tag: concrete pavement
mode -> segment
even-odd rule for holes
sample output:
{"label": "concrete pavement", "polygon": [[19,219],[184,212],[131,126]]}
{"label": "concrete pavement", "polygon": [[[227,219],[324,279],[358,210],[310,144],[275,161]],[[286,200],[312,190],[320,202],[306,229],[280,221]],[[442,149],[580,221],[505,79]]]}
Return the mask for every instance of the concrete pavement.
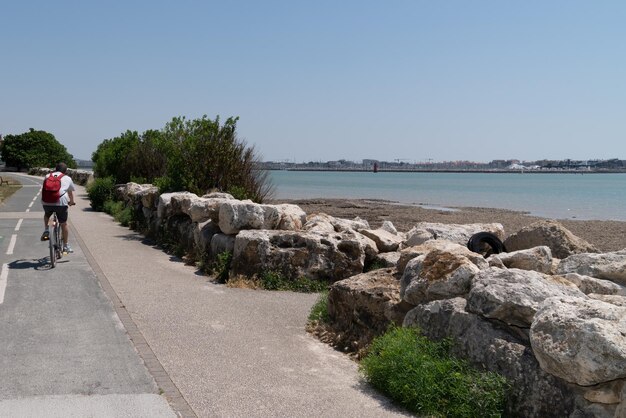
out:
{"label": "concrete pavement", "polygon": [[38,195],[42,179],[22,178],[23,186],[0,209],[0,258],[2,267],[0,291],[0,417],[57,417],[112,416],[171,417],[175,415],[164,398],[158,394],[158,387],[131,343],[109,300],[79,247],[75,253],[60,260],[56,269],[50,269],[47,243],[39,241],[43,226],[43,214]]}
{"label": "concrete pavement", "polygon": [[91,211],[83,189],[79,188],[77,206],[71,209],[70,223],[76,236],[72,241],[75,247],[78,241],[90,266],[109,296],[124,327],[157,383],[179,415],[188,416],[260,417],[275,416],[304,417],[362,417],[407,416],[372,391],[359,377],[356,364],[344,355],[319,342],[304,331],[307,315],[317,295],[233,289],[215,283],[146,242],[140,235],[116,224],[108,215]]}

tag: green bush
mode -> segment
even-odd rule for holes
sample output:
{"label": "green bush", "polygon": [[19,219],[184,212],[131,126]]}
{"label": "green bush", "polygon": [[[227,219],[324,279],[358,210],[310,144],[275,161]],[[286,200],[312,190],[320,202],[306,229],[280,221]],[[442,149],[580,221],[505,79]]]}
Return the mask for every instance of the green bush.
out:
{"label": "green bush", "polygon": [[124,202],[120,201],[107,200],[103,205],[103,211],[111,215],[118,222],[123,226],[129,227],[133,220],[131,208],[125,206]]}
{"label": "green bush", "polygon": [[480,372],[470,367],[467,362],[455,358],[449,354],[451,345],[450,341],[433,342],[420,335],[419,330],[412,328],[392,328],[386,334],[375,339],[370,346],[367,356],[361,361],[360,370],[373,386],[412,412],[422,416],[447,417],[500,417],[504,408],[507,385],[506,380],[498,374],[487,372]]}
{"label": "green bush", "polygon": [[317,292],[321,292],[328,289],[328,283],[321,281],[314,280],[304,277],[300,277],[293,280],[289,279],[279,272],[275,271],[263,271],[258,277],[258,281],[263,289],[270,290],[292,291],[306,293]]}
{"label": "green bush", "polygon": [[90,202],[92,208],[97,211],[103,211],[105,202],[113,199],[113,195],[115,184],[113,177],[106,177],[104,178],[97,178],[87,187],[87,191],[91,204]]}
{"label": "green bush", "polygon": [[125,183],[133,179],[141,179],[156,185],[160,192],[188,191],[201,195],[212,189],[229,192],[238,198],[247,198],[260,202],[272,196],[273,190],[267,171],[259,169],[259,158],[253,148],[237,137],[236,130],[237,118],[229,118],[223,123],[218,116],[213,120],[205,116],[198,119],[188,120],[183,117],[174,118],[161,130],[149,130],[141,134],[136,131],[127,131],[118,137],[104,140],[92,155],[95,177],[113,176],[116,183]]}
{"label": "green bush", "polygon": [[211,270],[216,276],[217,281],[220,283],[224,283],[228,282],[229,277],[229,273],[232,261],[233,253],[229,251],[225,251],[217,255],[216,260],[213,264]]}
{"label": "green bush", "polygon": [[328,311],[328,290],[321,292],[321,293],[316,302],[313,306],[310,313],[308,318],[309,322],[327,323],[330,322],[330,317]]}

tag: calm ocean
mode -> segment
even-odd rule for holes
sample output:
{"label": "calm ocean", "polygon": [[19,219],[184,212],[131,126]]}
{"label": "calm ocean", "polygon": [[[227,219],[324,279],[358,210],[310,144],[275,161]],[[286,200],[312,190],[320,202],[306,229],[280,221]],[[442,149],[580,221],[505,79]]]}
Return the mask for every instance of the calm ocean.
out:
{"label": "calm ocean", "polygon": [[540,173],[404,173],[277,171],[270,171],[270,177],[276,187],[276,198],[281,199],[322,198],[352,198],[381,199],[419,205],[441,207],[488,207],[526,211],[535,216],[560,219],[589,219],[626,221],[626,174],[576,174]]}

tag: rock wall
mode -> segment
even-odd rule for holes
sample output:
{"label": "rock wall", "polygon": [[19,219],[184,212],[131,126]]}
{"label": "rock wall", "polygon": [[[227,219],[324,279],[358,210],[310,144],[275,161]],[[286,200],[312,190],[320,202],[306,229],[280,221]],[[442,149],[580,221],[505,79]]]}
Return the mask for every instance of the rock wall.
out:
{"label": "rock wall", "polygon": [[[511,388],[506,415],[529,417],[625,417],[626,407],[626,250],[604,254],[589,253],[593,248],[555,222],[541,223],[520,233],[511,246],[515,251],[493,255],[487,259],[466,249],[467,239],[476,232],[490,231],[502,239],[506,235],[500,224],[451,225],[420,223],[407,233],[398,232],[389,221],[373,230],[366,221],[338,219],[324,214],[307,214],[295,205],[264,205],[238,200],[227,194],[195,195],[187,192],[160,194],[155,186],[129,183],[117,187],[117,195],[131,207],[147,234],[175,242],[197,260],[209,262],[225,250],[233,253],[230,275],[253,276],[263,271],[278,271],[290,278],[306,277],[330,282],[329,311],[335,329],[352,341],[347,349],[356,351],[391,324],[420,327],[423,333],[433,339],[453,338],[455,353],[479,367],[497,372],[508,378]],[[384,264],[386,268],[365,272],[374,262]]]}

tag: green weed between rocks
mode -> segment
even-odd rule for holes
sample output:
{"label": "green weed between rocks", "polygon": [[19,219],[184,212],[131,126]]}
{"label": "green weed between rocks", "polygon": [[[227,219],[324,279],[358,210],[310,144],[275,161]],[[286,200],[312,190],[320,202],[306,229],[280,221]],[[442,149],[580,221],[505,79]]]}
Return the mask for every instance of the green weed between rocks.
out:
{"label": "green weed between rocks", "polygon": [[300,277],[293,280],[286,277],[279,272],[273,271],[265,271],[260,274],[257,279],[263,289],[270,290],[290,291],[306,293],[312,293],[325,291],[329,287],[327,282],[314,280],[304,277]]}
{"label": "green weed between rocks", "polygon": [[316,302],[311,309],[308,319],[309,323],[311,324],[315,323],[320,324],[324,324],[329,322],[330,318],[328,310],[328,290],[323,290],[319,296]]}
{"label": "green weed between rocks", "polygon": [[388,396],[410,411],[421,416],[444,417],[500,417],[503,412],[508,385],[502,376],[489,372],[480,372],[474,369],[466,362],[450,355],[450,342],[446,340],[439,342],[433,342],[420,335],[419,330],[412,328],[392,328],[385,334],[375,339],[370,346],[366,357],[360,361],[360,369],[365,377],[375,388]]}
{"label": "green weed between rocks", "polygon": [[229,272],[231,267],[232,261],[233,253],[229,251],[225,251],[217,255],[215,262],[211,265],[211,272],[216,275],[216,280],[220,283],[225,283],[229,281]]}

